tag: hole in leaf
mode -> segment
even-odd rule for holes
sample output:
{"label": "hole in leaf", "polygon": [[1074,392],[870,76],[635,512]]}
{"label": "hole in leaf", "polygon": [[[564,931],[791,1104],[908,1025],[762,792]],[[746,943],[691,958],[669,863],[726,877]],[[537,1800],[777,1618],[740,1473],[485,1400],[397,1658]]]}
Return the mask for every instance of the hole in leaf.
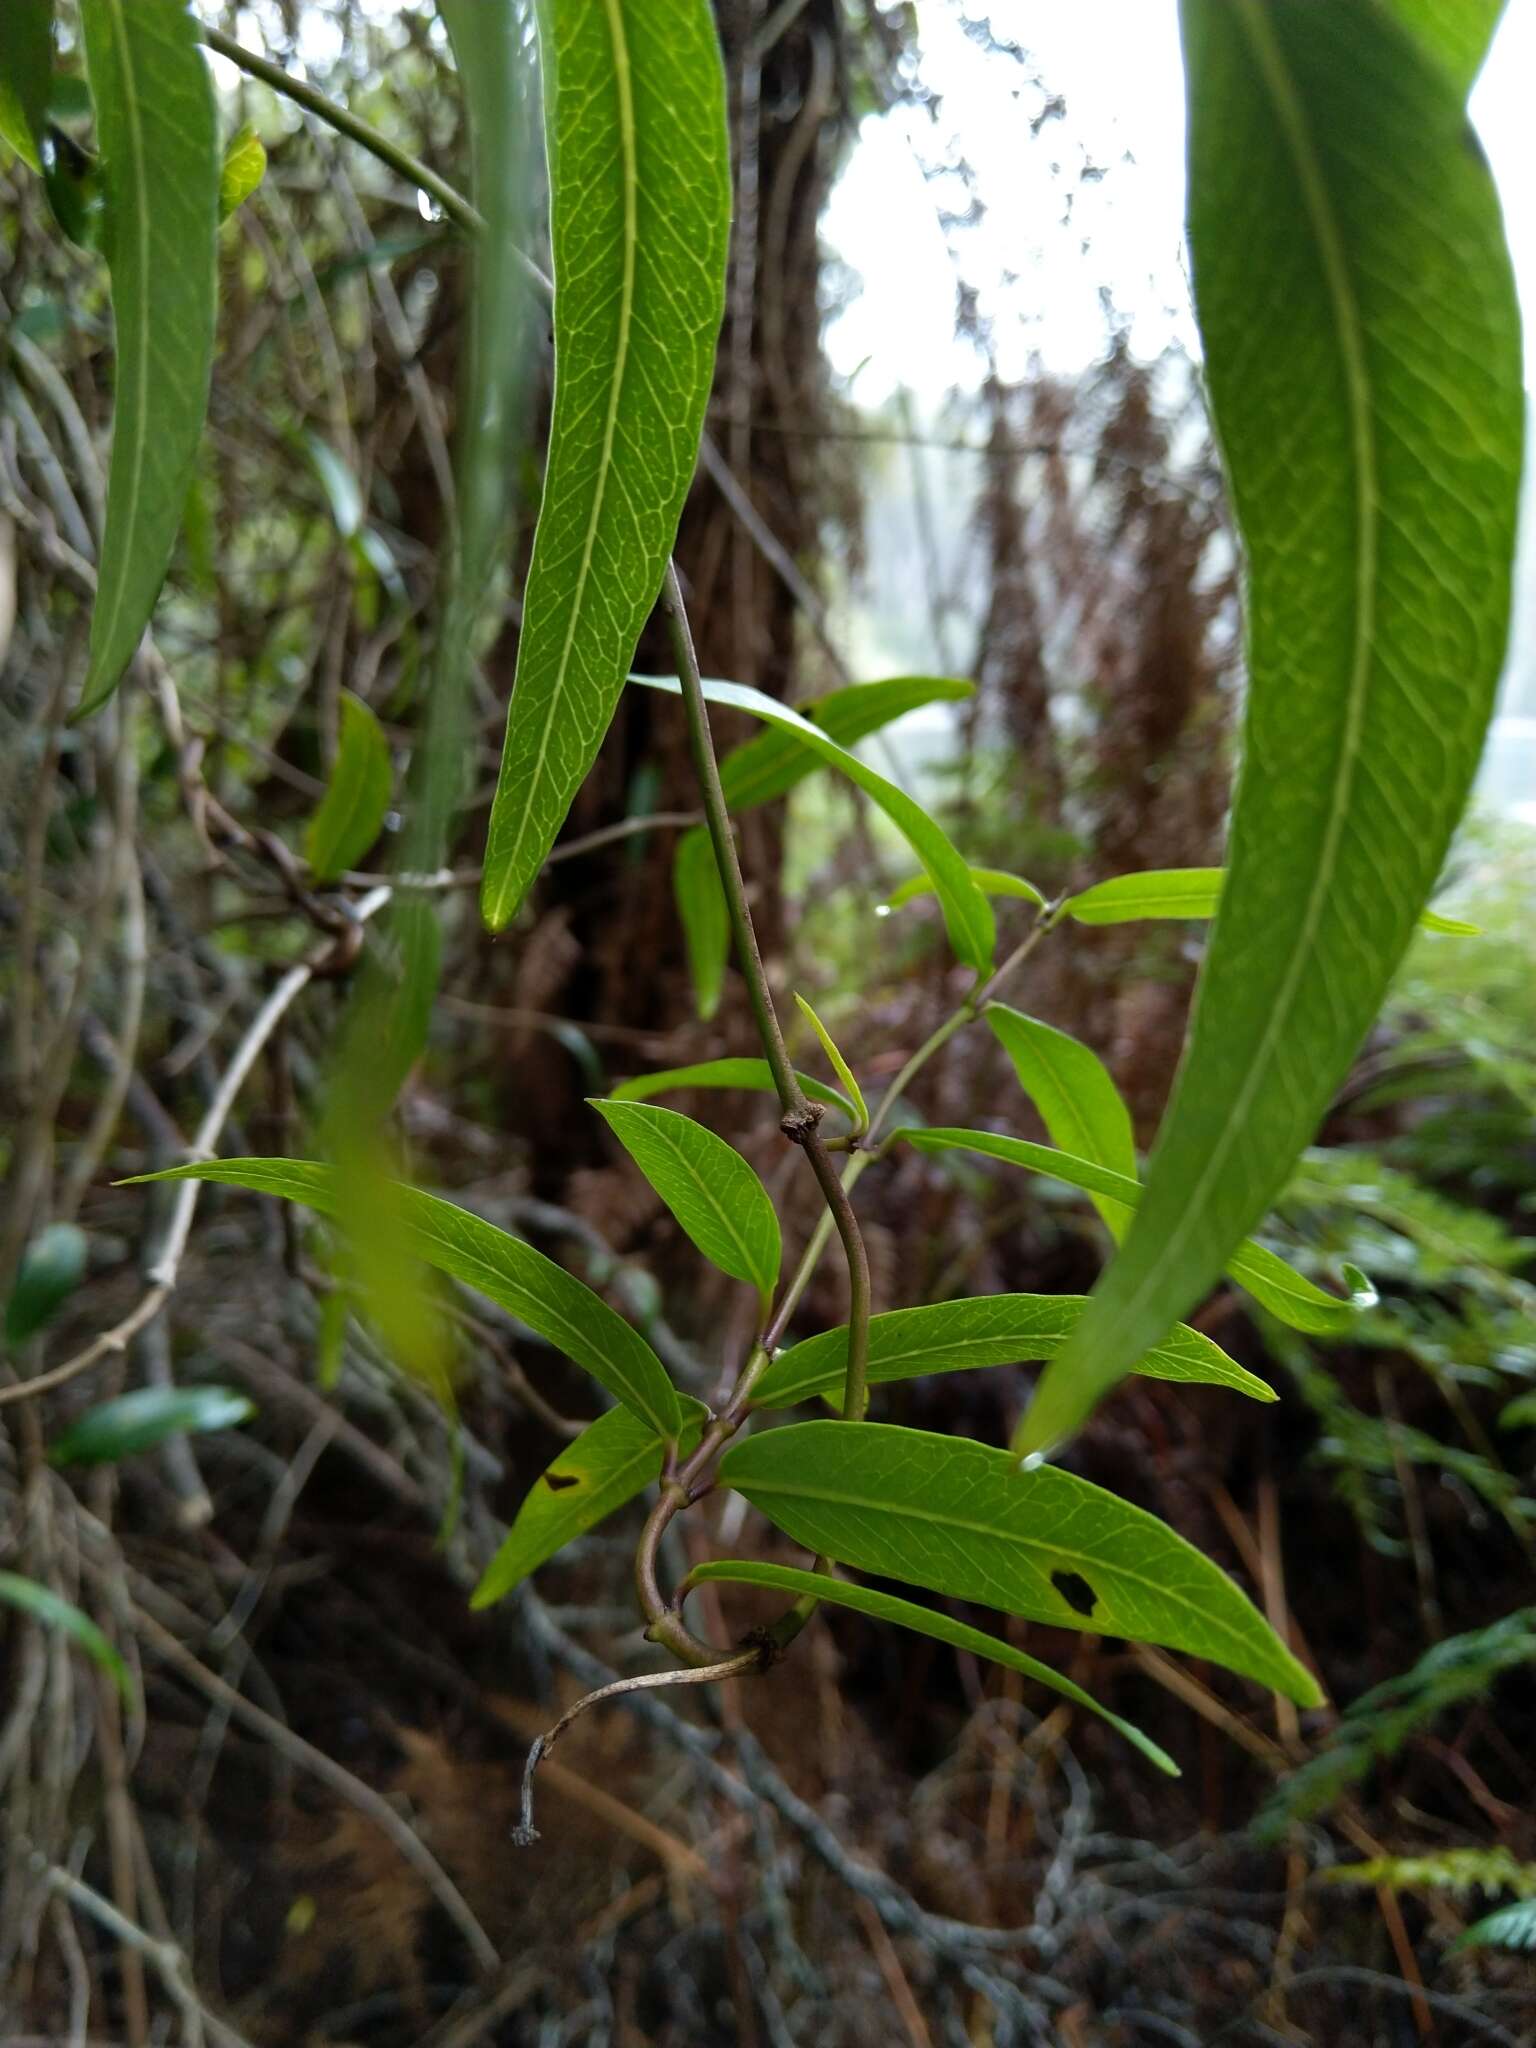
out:
{"label": "hole in leaf", "polygon": [[557,1491],[579,1486],[582,1482],[578,1475],[557,1473],[552,1471],[546,1471],[543,1477],[546,1484],[551,1490]]}
{"label": "hole in leaf", "polygon": [[1051,1573],[1051,1583],[1067,1604],[1078,1614],[1085,1617],[1091,1616],[1096,1604],[1097,1596],[1089,1583],[1079,1574],[1059,1568]]}

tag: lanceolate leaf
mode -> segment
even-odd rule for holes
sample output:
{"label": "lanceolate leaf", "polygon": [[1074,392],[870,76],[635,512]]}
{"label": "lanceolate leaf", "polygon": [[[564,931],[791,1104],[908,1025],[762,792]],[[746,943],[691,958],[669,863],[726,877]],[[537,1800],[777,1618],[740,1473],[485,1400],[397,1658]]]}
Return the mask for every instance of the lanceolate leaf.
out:
{"label": "lanceolate leaf", "polygon": [[41,149],[46,128],[52,69],[52,32],[53,0],[7,0],[0,12],[0,136],[36,173],[42,170]]}
{"label": "lanceolate leaf", "polygon": [[481,912],[493,931],[508,922],[537,874],[608,727],[641,628],[656,598],[696,458],[723,305],[730,204],[724,81],[709,0],[540,0],[538,11],[551,198],[556,382],[544,492],[527,583],[516,674],[485,859]]}
{"label": "lanceolate leaf", "polygon": [[29,1243],[23,1255],[5,1310],[4,1335],[8,1347],[21,1346],[51,1320],[83,1279],[87,1260],[87,1241],[84,1232],[74,1223],[55,1223],[47,1226]]}
{"label": "lanceolate leaf", "polygon": [[776,1211],[755,1172],[731,1146],[706,1127],[677,1112],[651,1104],[608,1099],[593,1102],[696,1247],[723,1272],[755,1286],[766,1303],[778,1279],[781,1257],[780,1231]]}
{"label": "lanceolate leaf", "polygon": [[1104,1707],[1075,1683],[1004,1641],[937,1611],[880,1591],[827,1575],[784,1566],[740,1560],[717,1560],[698,1565],[689,1575],[689,1583],[736,1583],[765,1587],[853,1609],[875,1619],[893,1623],[1002,1665],[1046,1687],[1102,1718],[1162,1771],[1176,1777],[1180,1770],[1156,1742]]}
{"label": "lanceolate leaf", "polygon": [[[988,1004],[985,1019],[1011,1059],[1020,1084],[1033,1102],[1055,1146],[1134,1180],[1138,1171],[1133,1128],[1128,1110],[1106,1068],[1092,1050],[1067,1034],[1002,1004]],[[1095,1205],[1114,1237],[1120,1238],[1127,1220],[1123,1207],[1096,1195]]]}
{"label": "lanceolate leaf", "polygon": [[[974,684],[956,679],[924,677],[898,677],[871,683],[855,684],[795,707],[837,745],[848,748],[914,710],[935,702],[961,702],[974,694]],[[736,815],[785,794],[816,769],[818,762],[788,731],[765,731],[728,752],[721,760],[722,784],[729,809]]]}
{"label": "lanceolate leaf", "polygon": [[[1110,878],[1064,900],[1060,912],[1085,925],[1103,925],[1155,919],[1208,919],[1216,916],[1226,870],[1213,867],[1134,872]],[[1425,909],[1417,919],[1421,929],[1445,935],[1476,936],[1480,927]]]}
{"label": "lanceolate leaf", "polygon": [[[1066,1341],[1085,1311],[1087,1296],[1002,1294],[889,1312],[872,1317],[869,1326],[869,1383],[900,1381],[929,1374],[1041,1360],[1053,1356]],[[843,1326],[798,1343],[777,1357],[753,1388],[752,1406],[779,1409],[813,1397],[833,1398],[841,1393],[846,1369],[847,1328]],[[1136,1365],[1141,1376],[1170,1381],[1220,1385],[1269,1403],[1276,1398],[1271,1387],[1236,1363],[1208,1337],[1179,1324]]]}
{"label": "lanceolate leaf", "polygon": [[[411,1255],[495,1301],[582,1367],[661,1436],[674,1438],[682,1422],[679,1398],[651,1346],[595,1293],[527,1244],[457,1206],[414,1189],[400,1187],[397,1211]],[[336,1171],[316,1162],[253,1158],[197,1163],[135,1178],[140,1181],[196,1179],[236,1186],[297,1202],[332,1218],[340,1206]]]}
{"label": "lanceolate leaf", "polygon": [[[470,1606],[479,1610],[503,1598],[525,1578],[565,1546],[642,1492],[660,1473],[665,1445],[652,1429],[622,1406],[599,1417],[558,1455],[525,1496],[513,1524],[472,1595]],[[702,1404],[684,1397],[685,1422],[679,1450],[686,1455],[696,1441],[706,1411]]]}
{"label": "lanceolate leaf", "polygon": [[966,1440],[878,1424],[826,1420],[797,1424],[749,1437],[726,1452],[719,1474],[799,1544],[856,1568],[1063,1627],[1127,1637],[1205,1656],[1310,1706],[1320,1700],[1317,1685],[1223,1571],[1156,1518],[1079,1478],[1047,1465],[1021,1473],[1012,1454]]}
{"label": "lanceolate leaf", "polygon": [[81,0],[81,14],[110,219],[108,251],[116,338],[116,384],[111,461],[87,674],[79,714],[93,710],[110,695],[139,644],[166,572],[190,485],[207,403],[214,337],[220,161],[212,87],[184,0]]}
{"label": "lanceolate leaf", "polygon": [[[1245,1239],[1226,1261],[1226,1272],[1287,1326],[1315,1334],[1340,1334],[1352,1328],[1361,1310],[1374,1302],[1375,1296],[1354,1269],[1348,1269],[1355,1292],[1347,1301],[1323,1291],[1263,1246]],[[993,1133],[951,1128],[905,1128],[895,1134],[921,1150],[937,1152],[952,1149],[975,1152],[1051,1176],[1131,1210],[1143,1200],[1142,1184],[1094,1163],[1053,1148]],[[1081,1341],[1075,1335],[1072,1350]]]}
{"label": "lanceolate leaf", "polygon": [[716,865],[713,846],[705,827],[693,827],[681,837],[674,856],[673,891],[683,928],[698,1016],[708,1022],[718,1009],[730,952],[729,916]]}
{"label": "lanceolate leaf", "polygon": [[[846,775],[880,807],[902,833],[936,887],[953,949],[962,961],[983,975],[991,968],[995,944],[995,921],[989,902],[977,886],[968,867],[940,827],[910,797],[797,712],[750,687],[725,681],[705,680],[704,693],[709,702],[748,713],[794,737],[802,746]],[[680,695],[677,678],[633,675],[630,681]]]}
{"label": "lanceolate leaf", "polygon": [[49,1461],[56,1465],[107,1463],[150,1449],[170,1436],[227,1429],[249,1419],[256,1410],[244,1395],[220,1386],[144,1387],[90,1409],[48,1447]]}
{"label": "lanceolate leaf", "polygon": [[0,1601],[30,1615],[36,1621],[69,1637],[111,1676],[126,1702],[132,1703],[133,1687],[128,1668],[112,1643],[88,1616],[43,1585],[11,1573],[0,1571]]}
{"label": "lanceolate leaf", "polygon": [[[1024,900],[1042,908],[1046,902],[1045,894],[1024,878],[999,869],[972,865],[970,871],[978,887],[988,896]],[[884,910],[898,909],[926,894],[933,894],[933,885],[927,875],[920,873],[909,878],[894,889],[885,901]]]}
{"label": "lanceolate leaf", "polygon": [[1204,964],[1188,1046],[1136,1222],[1073,1343],[1046,1372],[1017,1441],[1026,1454],[1056,1444],[1203,1288],[1283,1186],[1374,1018],[1437,874],[1477,766],[1505,644],[1524,418],[1519,320],[1494,186],[1464,115],[1464,80],[1444,68],[1448,46],[1422,42],[1427,8],[1411,34],[1385,5],[1312,6],[1309,0],[1183,0],[1190,113],[1190,243],[1206,374],[1248,566],[1249,678],[1245,749],[1221,908]]}
{"label": "lanceolate leaf", "polygon": [[804,997],[797,994],[795,1000],[802,1013],[811,1025],[850,1102],[854,1106],[856,1132],[861,1134],[867,1130],[869,1121],[868,1110],[857,1081],[840,1050],[815,1010]]}
{"label": "lanceolate leaf", "polygon": [[311,869],[320,880],[329,880],[354,867],[378,837],[388,810],[394,781],[388,742],[372,710],[350,693],[342,693],[339,744],[325,793],[306,833],[306,854]]}
{"label": "lanceolate leaf", "polygon": [[[773,1074],[765,1058],[729,1057],[640,1076],[626,1081],[614,1089],[610,1099],[620,1101],[643,1101],[661,1093],[692,1088],[741,1089],[774,1094]],[[803,1091],[812,1099],[836,1108],[853,1121],[853,1106],[836,1088],[798,1071],[797,1078]]]}

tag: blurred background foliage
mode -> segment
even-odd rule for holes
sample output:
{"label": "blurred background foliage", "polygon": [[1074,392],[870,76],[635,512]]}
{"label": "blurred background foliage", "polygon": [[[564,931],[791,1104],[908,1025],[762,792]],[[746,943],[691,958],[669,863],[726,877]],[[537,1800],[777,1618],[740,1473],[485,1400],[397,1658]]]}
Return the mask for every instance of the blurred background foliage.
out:
{"label": "blurred background foliage", "polygon": [[[1072,1452],[1082,1470],[1162,1513],[1252,1587],[1346,1711],[1305,1718],[1151,1653],[1015,1627],[1175,1753],[1186,1775],[1171,1787],[1013,1677],[843,1619],[811,1630],[798,1672],[725,1698],[720,1712],[759,1800],[746,1812],[625,1715],[573,1734],[539,1849],[508,1849],[517,1751],[588,1664],[572,1630],[619,1662],[637,1647],[621,1526],[583,1541],[516,1604],[470,1619],[462,1593],[589,1390],[506,1318],[454,1296],[453,1402],[403,1378],[291,1211],[215,1189],[203,1201],[172,1301],[83,1378],[0,1411],[0,1563],[96,1615],[143,1678],[143,1714],[7,1613],[0,1752],[10,1834],[0,1917],[0,2009],[14,2038],[60,2037],[85,1972],[134,2043],[151,2039],[143,1957],[103,1942],[86,1957],[27,1858],[71,1863],[187,1956],[211,2003],[253,2041],[1124,2042],[1249,2038],[1351,2043],[1528,2039],[1530,1970],[1517,1938],[1457,1948],[1468,1922],[1531,1889],[1536,1400],[1536,852],[1528,824],[1493,814],[1467,828],[1447,881],[1481,938],[1426,937],[1272,1226],[1277,1245],[1322,1278],[1363,1267],[1381,1300],[1348,1343],[1301,1342],[1225,1291],[1197,1319],[1286,1396],[1270,1411],[1134,1380]],[[431,668],[466,281],[461,246],[425,197],[267,89],[218,65],[226,133],[252,125],[268,167],[222,232],[220,347],[204,453],[150,655],[100,719],[74,727],[111,393],[110,331],[81,94],[60,80],[51,178],[0,168],[0,999],[5,1037],[0,1274],[7,1289],[45,1224],[79,1223],[86,1267],[45,1332],[17,1325],[8,1376],[44,1371],[129,1313],[157,1272],[170,1198],[111,1184],[181,1156],[277,976],[336,944],[336,898],[303,863],[351,695],[386,736],[394,797],[352,893],[389,868]],[[1141,349],[1105,275],[1100,351],[1081,374],[1018,361],[967,262],[975,209],[1007,210],[955,145],[924,168],[954,266],[954,331],[981,371],[939,404],[900,388],[865,402],[822,345],[859,284],[822,235],[828,202],[868,120],[898,108],[944,124],[910,7],[718,0],[737,151],[738,229],[706,451],[677,547],[705,668],[798,702],[903,666],[969,677],[975,695],[865,744],[939,807],[967,857],[1026,875],[1050,895],[1116,872],[1219,860],[1240,680],[1235,556],[1195,374],[1179,349]],[[430,898],[442,922],[442,992],[396,1119],[413,1174],[562,1257],[645,1327],[686,1390],[706,1396],[747,1311],[700,1263],[581,1102],[619,1076],[754,1049],[739,985],[698,1021],[671,887],[673,849],[696,814],[680,724],[667,701],[632,692],[529,907],[495,943],[478,927],[473,890],[510,677],[549,390],[541,357],[517,468],[523,514],[479,655],[465,803]],[[818,773],[741,824],[758,925],[777,985],[808,992],[863,1076],[888,1079],[961,993],[931,898],[880,915],[911,864],[855,791]],[[1104,1254],[1101,1226],[1070,1189],[904,1153],[860,1192],[880,1310],[994,1288],[1086,1290]],[[458,92],[431,10],[350,0],[261,0],[215,17],[450,177],[466,175]],[[1201,927],[1148,923],[1057,934],[1014,999],[1104,1055],[1149,1143],[1177,1059]],[[224,1150],[312,1150],[347,980],[323,973],[282,1018],[223,1131]],[[67,1478],[44,1455],[96,1403],[173,1379],[254,1398],[254,1425],[165,1443]],[[488,2009],[440,1902],[312,1753],[408,1809],[510,1964]],[[924,1076],[913,1116],[1036,1134],[996,1044],[970,1035]],[[1019,1369],[893,1389],[894,1417],[998,1440],[1022,1398]],[[995,19],[949,9],[1080,187],[1070,110]],[[759,1101],[687,1100],[767,1172],[793,1240],[815,1216]],[[807,1330],[845,1313],[833,1267],[803,1310]],[[1027,1931],[1014,1945],[970,1945],[950,1921]],[[1345,1859],[1368,1875],[1322,1897],[1314,1875]]]}

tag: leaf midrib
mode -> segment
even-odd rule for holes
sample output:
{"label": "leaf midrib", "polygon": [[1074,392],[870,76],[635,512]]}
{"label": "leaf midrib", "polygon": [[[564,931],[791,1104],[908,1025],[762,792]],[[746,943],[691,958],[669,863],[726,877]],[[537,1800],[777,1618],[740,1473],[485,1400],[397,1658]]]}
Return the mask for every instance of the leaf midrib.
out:
{"label": "leaf midrib", "polygon": [[748,1284],[763,1285],[759,1278],[759,1262],[751,1247],[743,1237],[727,1207],[721,1202],[683,1147],[663,1124],[658,1123],[652,1127],[656,1138],[669,1149],[682,1169],[696,1186],[702,1199],[711,1213],[717,1216],[726,1234],[736,1247],[746,1268]]}
{"label": "leaf midrib", "polygon": [[537,754],[528,785],[530,801],[524,804],[512,847],[500,868],[506,879],[497,909],[498,921],[506,908],[508,895],[515,886],[517,863],[532,824],[534,795],[540,786],[584,606],[598,528],[604,508],[631,338],[638,231],[638,179],[632,78],[623,20],[623,0],[602,0],[613,49],[624,216],[622,275],[619,321],[600,456],[575,588],[566,612],[565,635],[554,677],[549,705],[541,727]]}
{"label": "leaf midrib", "polygon": [[1290,961],[1246,1075],[1226,1119],[1181,1204],[1180,1214],[1154,1266],[1133,1290],[1121,1314],[1133,1320],[1181,1252],[1234,1143],[1245,1128],[1252,1103],[1268,1083],[1268,1071],[1304,973],[1331,883],[1361,746],[1375,612],[1377,478],[1361,315],[1348,275],[1341,233],[1323,180],[1310,130],[1286,63],[1258,0],[1236,0],[1236,17],[1246,33],[1294,165],[1321,252],[1328,293],[1335,315],[1349,403],[1357,489],[1356,604],[1350,678],[1346,695],[1344,734],[1322,846]]}

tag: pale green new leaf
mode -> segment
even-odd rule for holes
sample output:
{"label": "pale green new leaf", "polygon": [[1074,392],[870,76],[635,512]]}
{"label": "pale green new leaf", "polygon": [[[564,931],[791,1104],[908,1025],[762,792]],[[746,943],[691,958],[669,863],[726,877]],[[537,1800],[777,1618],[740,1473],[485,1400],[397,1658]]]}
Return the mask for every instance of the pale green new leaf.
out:
{"label": "pale green new leaf", "polygon": [[1050,1465],[1022,1472],[1011,1453],[962,1439],[879,1424],[825,1420],[796,1424],[748,1437],[725,1453],[720,1480],[743,1494],[792,1539],[828,1559],[1054,1625],[1149,1642],[1211,1659],[1310,1706],[1320,1701],[1318,1687],[1229,1577],[1156,1517]]}
{"label": "pale green new leaf", "polygon": [[1189,105],[1189,237],[1206,377],[1248,568],[1248,688],[1244,751],[1222,904],[1202,970],[1188,1047],[1150,1166],[1139,1215],[1074,1342],[1046,1371],[1016,1443],[1027,1454],[1059,1442],[1210,1280],[1282,1188],[1370,1027],[1436,878],[1477,767],[1505,649],[1525,412],[1519,318],[1496,192],[1464,112],[1465,59],[1456,75],[1432,27],[1444,10],[1419,8],[1412,32],[1385,6],[1286,0],[1183,0]]}
{"label": "pale green new leaf", "polygon": [[379,836],[389,807],[393,784],[392,761],[388,742],[371,708],[347,691],[341,696],[341,721],[337,752],[322,800],[306,830],[305,849],[309,866],[319,880],[329,881],[355,866]]}
{"label": "pale green new leaf", "polygon": [[[745,712],[792,736],[808,751],[841,771],[875,802],[903,835],[936,887],[952,946],[961,961],[983,975],[991,968],[995,945],[995,920],[988,900],[975,883],[969,868],[942,830],[915,801],[799,713],[748,686],[717,680],[704,680],[703,693],[711,703]],[[676,677],[631,675],[630,681],[678,695],[681,689]]]}
{"label": "pale green new leaf", "polygon": [[695,463],[723,308],[731,197],[724,78],[709,0],[538,0],[554,275],[555,390],[544,491],[529,569],[514,685],[484,864],[481,911],[491,930],[507,925],[539,870],[608,727],[642,626],[657,596]]}
{"label": "pale green new leaf", "polygon": [[[666,1446],[653,1430],[622,1406],[599,1417],[559,1453],[525,1496],[512,1525],[471,1596],[470,1606],[478,1610],[501,1600],[545,1561],[638,1495],[659,1476]],[[696,1442],[707,1410],[698,1402],[683,1396],[684,1424],[678,1451],[685,1455]]]}
{"label": "pale green new leaf", "polygon": [[46,130],[52,76],[53,34],[53,0],[7,0],[0,8],[0,137],[37,173],[42,173],[42,146]]}
{"label": "pale green new leaf", "polygon": [[[1055,1147],[1135,1180],[1139,1172],[1131,1117],[1107,1069],[1091,1049],[1064,1032],[1000,1003],[988,1004],[985,1019],[1010,1058],[1022,1088],[1033,1102]],[[1095,1195],[1095,1206],[1117,1241],[1127,1221],[1123,1206]]]}
{"label": "pale green new leaf", "polygon": [[[1024,900],[1042,908],[1046,902],[1045,894],[1023,877],[995,868],[971,865],[970,872],[978,887],[988,896]],[[925,895],[933,893],[933,884],[924,872],[908,878],[894,889],[879,908],[883,912],[894,911]]]}
{"label": "pale green new leaf", "polygon": [[110,1675],[127,1703],[133,1704],[133,1685],[128,1669],[116,1648],[97,1625],[79,1609],[44,1586],[10,1572],[0,1571],[0,1600],[71,1639]]}
{"label": "pale green new leaf", "polygon": [[247,122],[236,131],[225,148],[221,165],[219,191],[219,215],[221,222],[228,220],[258,188],[267,169],[267,155],[263,144],[253,125]]}
{"label": "pale green new leaf", "polygon": [[1171,1776],[1181,1775],[1175,1762],[1149,1737],[1106,1708],[1075,1683],[1010,1644],[941,1612],[884,1592],[827,1575],[784,1566],[743,1560],[713,1560],[694,1567],[688,1583],[736,1583],[765,1587],[853,1609],[877,1620],[887,1621],[1001,1665],[1045,1687],[1102,1718],[1160,1770]]}
{"label": "pale green new leaf", "polygon": [[856,1133],[861,1134],[868,1129],[869,1119],[867,1107],[858,1083],[840,1050],[815,1010],[805,998],[797,993],[794,1000],[810,1024],[854,1109]]}
{"label": "pale green new leaf", "polygon": [[[1361,1311],[1375,1301],[1374,1293],[1353,1268],[1345,1268],[1355,1293],[1347,1300],[1326,1293],[1265,1247],[1244,1239],[1226,1261],[1226,1273],[1283,1323],[1311,1334],[1342,1334],[1352,1329]],[[1133,1211],[1143,1200],[1142,1183],[1060,1150],[989,1132],[936,1127],[903,1129],[893,1135],[922,1150],[936,1152],[955,1149],[974,1152],[1053,1177]],[[1161,1341],[1161,1330],[1148,1349]]]}
{"label": "pale green new leaf", "polygon": [[766,1304],[777,1281],[782,1257],[778,1217],[760,1179],[739,1153],[715,1133],[681,1113],[647,1103],[610,1099],[592,1101],[697,1249],[724,1273],[755,1286]]}
{"label": "pale green new leaf", "polygon": [[116,382],[111,459],[86,678],[77,716],[93,710],[110,695],[137,649],[165,576],[190,487],[207,404],[214,341],[220,160],[212,86],[184,0],[81,0],[81,16],[110,221],[108,249],[116,343]]}
{"label": "pale green new leaf", "polygon": [[[645,1340],[594,1292],[535,1249],[466,1210],[415,1189],[393,1184],[396,1212],[410,1255],[491,1299],[577,1363],[662,1437],[674,1439],[681,1425],[680,1400],[656,1354]],[[197,1163],[137,1177],[135,1181],[196,1179],[244,1188],[298,1202],[327,1217],[335,1217],[345,1201],[339,1174],[325,1164],[282,1159],[250,1158]]]}
{"label": "pale green new leaf", "polygon": [[675,851],[673,869],[674,896],[683,928],[698,1016],[705,1022],[712,1018],[719,1007],[730,950],[729,916],[709,834],[704,827],[693,827],[682,836]]}
{"label": "pale green new leaf", "polygon": [[[1140,871],[1109,878],[1065,900],[1060,911],[1085,925],[1105,925],[1156,919],[1208,920],[1217,914],[1226,870],[1216,866],[1167,870]],[[1425,909],[1417,919],[1421,929],[1443,935],[1477,936],[1481,927]]]}
{"label": "pale green new leaf", "polygon": [[[771,1068],[765,1058],[727,1057],[640,1076],[624,1081],[612,1091],[612,1101],[643,1101],[662,1093],[691,1088],[741,1089],[772,1094],[776,1092]],[[796,1077],[804,1094],[839,1111],[853,1121],[853,1105],[835,1088],[811,1076],[797,1071]]]}
{"label": "pale green new leaf", "polygon": [[[1054,1356],[1072,1333],[1086,1308],[1086,1296],[1006,1293],[887,1312],[869,1320],[869,1383],[902,1381],[923,1375],[1042,1360]],[[751,1391],[754,1408],[783,1408],[813,1397],[832,1399],[840,1394],[846,1373],[847,1327],[843,1325],[794,1345],[776,1357]],[[1183,1383],[1219,1385],[1268,1403],[1277,1398],[1270,1386],[1232,1360],[1211,1339],[1181,1323],[1139,1361],[1135,1371],[1144,1377]]]}
{"label": "pale green new leaf", "polygon": [[202,1385],[187,1387],[144,1387],[100,1404],[85,1413],[48,1446],[49,1461],[56,1465],[109,1463],[150,1449],[172,1436],[223,1430],[240,1424],[256,1412],[250,1399],[226,1387]]}

